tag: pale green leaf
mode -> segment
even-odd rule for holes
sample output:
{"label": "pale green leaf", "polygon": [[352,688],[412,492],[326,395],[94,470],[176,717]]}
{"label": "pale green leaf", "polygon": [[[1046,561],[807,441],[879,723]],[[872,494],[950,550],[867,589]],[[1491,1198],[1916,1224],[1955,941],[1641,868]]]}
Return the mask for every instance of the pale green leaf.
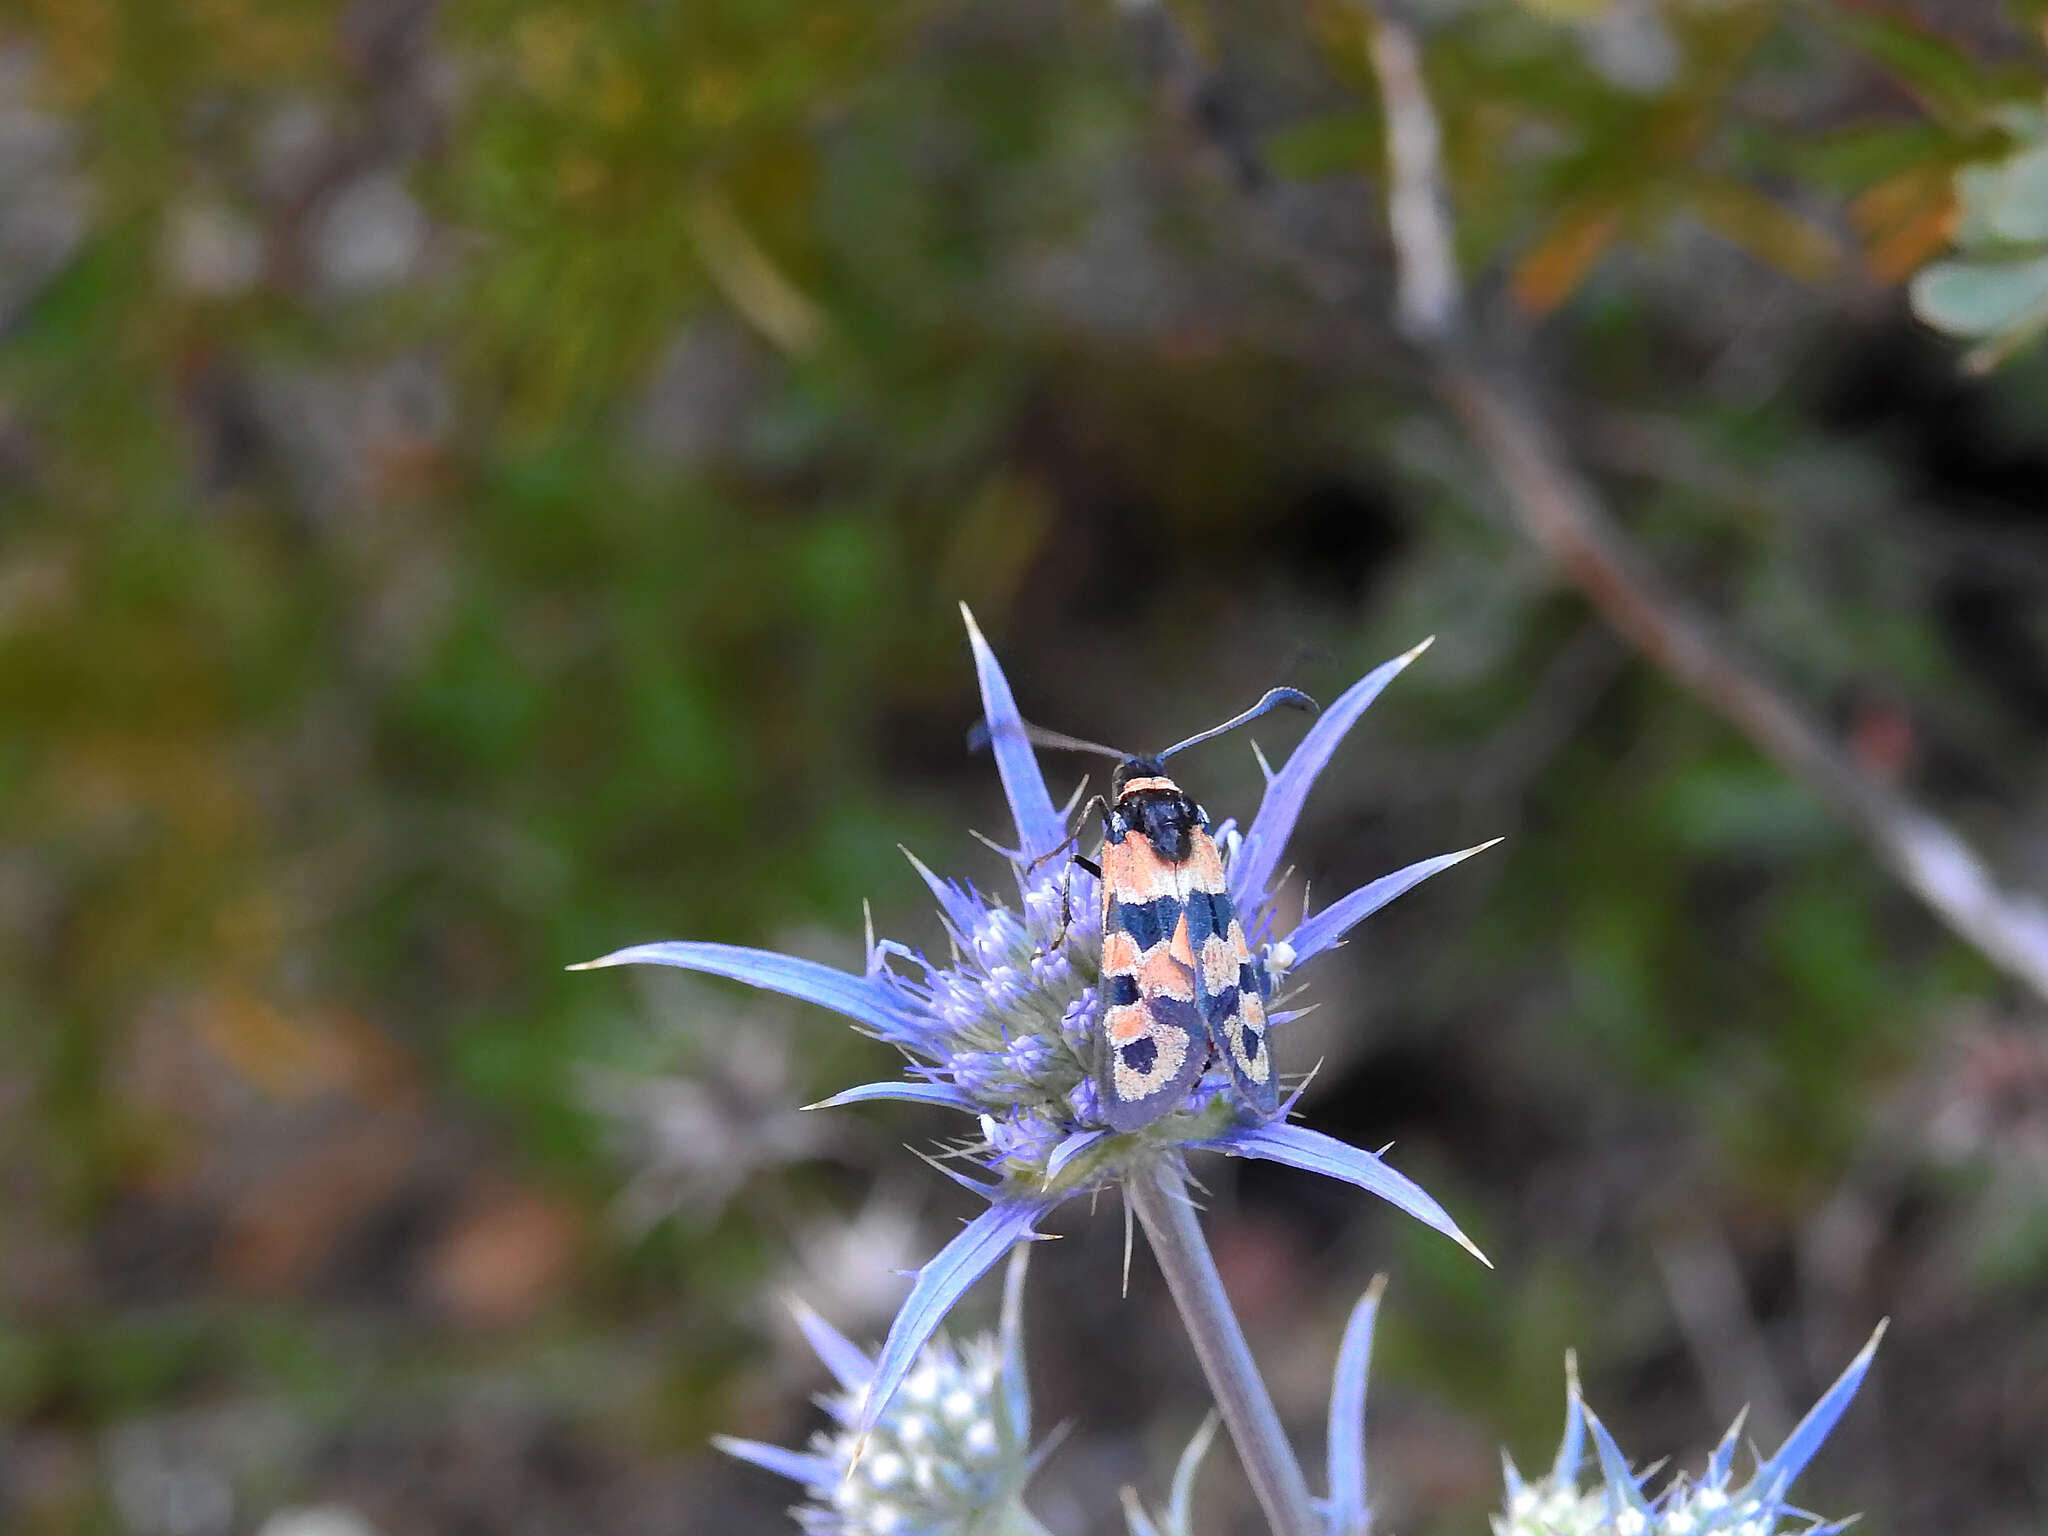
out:
{"label": "pale green leaf", "polygon": [[1952,335],[1975,338],[1990,337],[2026,321],[2048,305],[2048,256],[2028,261],[1991,264],[1954,261],[1937,262],[1916,275],[1910,287],[1914,312],[1927,324]]}
{"label": "pale green leaf", "polygon": [[1995,199],[1987,209],[1987,221],[1995,234],[2014,242],[2035,242],[2048,240],[2048,143],[2010,157],[1997,168]]}

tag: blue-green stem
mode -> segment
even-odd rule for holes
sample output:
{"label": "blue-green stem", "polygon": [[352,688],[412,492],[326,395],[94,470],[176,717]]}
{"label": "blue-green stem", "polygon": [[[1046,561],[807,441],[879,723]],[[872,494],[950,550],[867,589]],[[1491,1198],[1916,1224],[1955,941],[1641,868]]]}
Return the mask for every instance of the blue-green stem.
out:
{"label": "blue-green stem", "polygon": [[1128,1177],[1125,1194],[1145,1232],[1182,1318],[1251,1485],[1274,1536],[1316,1536],[1317,1524],[1308,1488],[1226,1294],[1187,1191],[1184,1166],[1178,1156],[1166,1156]]}

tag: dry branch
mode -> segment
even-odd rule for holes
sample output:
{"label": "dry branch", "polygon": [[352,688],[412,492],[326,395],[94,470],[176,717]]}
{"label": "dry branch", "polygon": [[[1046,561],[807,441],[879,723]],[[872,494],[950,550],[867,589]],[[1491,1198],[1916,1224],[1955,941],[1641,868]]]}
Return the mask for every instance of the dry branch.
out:
{"label": "dry branch", "polygon": [[[1887,869],[1960,938],[2048,1003],[2048,908],[2036,897],[2002,891],[1986,863],[1947,824],[1862,768],[1701,615],[1667,586],[1607,510],[1505,364],[1487,357],[1462,323],[1463,302],[1442,175],[1438,118],[1426,87],[1416,35],[1403,19],[1360,3],[1387,126],[1389,223],[1397,262],[1397,317],[1402,331],[1426,358],[1435,386],[1492,470],[1520,526],[1630,645],[1700,697],[1785,771],[1819,796],[1859,834]],[[1158,0],[1127,0],[1126,12],[1150,34],[1150,55],[1164,67],[1171,101],[1207,104],[1189,119],[1217,145],[1247,196],[1264,185],[1255,146],[1229,131],[1230,115],[1216,110],[1214,84],[1189,77],[1200,61]]]}

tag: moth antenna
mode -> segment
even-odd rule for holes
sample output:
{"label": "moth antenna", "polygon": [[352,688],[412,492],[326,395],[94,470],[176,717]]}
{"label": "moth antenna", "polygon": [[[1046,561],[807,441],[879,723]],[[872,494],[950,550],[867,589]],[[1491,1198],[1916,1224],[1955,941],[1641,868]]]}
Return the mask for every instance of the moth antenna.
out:
{"label": "moth antenna", "polygon": [[[1020,721],[1019,726],[1023,737],[1034,745],[1053,750],[1077,751],[1110,757],[1121,761],[1135,755],[1109,746],[1092,742]],[[987,719],[983,717],[969,730],[967,741],[968,750],[973,753],[991,746],[992,734]]]}
{"label": "moth antenna", "polygon": [[1276,708],[1284,707],[1303,710],[1312,714],[1319,712],[1319,705],[1308,695],[1300,690],[1288,687],[1270,689],[1252,708],[1225,722],[1188,738],[1157,754],[1156,760],[1161,761],[1189,747],[1240,727]]}

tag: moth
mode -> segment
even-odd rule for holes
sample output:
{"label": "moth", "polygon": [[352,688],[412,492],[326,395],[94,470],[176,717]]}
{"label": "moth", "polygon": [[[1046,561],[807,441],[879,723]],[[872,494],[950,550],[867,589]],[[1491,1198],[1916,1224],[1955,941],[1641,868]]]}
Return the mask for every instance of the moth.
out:
{"label": "moth", "polygon": [[1229,892],[1223,863],[1204,809],[1167,774],[1164,761],[1188,747],[1231,731],[1281,706],[1316,712],[1316,702],[1296,689],[1276,687],[1248,711],[1155,754],[1134,754],[1026,725],[1025,734],[1037,745],[1117,757],[1109,795],[1090,803],[1102,807],[1102,845],[1096,861],[1076,855],[1073,862],[1098,877],[1104,945],[1095,1024],[1095,1076],[1102,1118],[1114,1131],[1135,1131],[1179,1107],[1212,1060],[1220,1058],[1244,1107],[1263,1118],[1278,1112],[1278,1081],[1267,1043],[1267,1008],[1272,984],[1264,962],[1252,954]]}

